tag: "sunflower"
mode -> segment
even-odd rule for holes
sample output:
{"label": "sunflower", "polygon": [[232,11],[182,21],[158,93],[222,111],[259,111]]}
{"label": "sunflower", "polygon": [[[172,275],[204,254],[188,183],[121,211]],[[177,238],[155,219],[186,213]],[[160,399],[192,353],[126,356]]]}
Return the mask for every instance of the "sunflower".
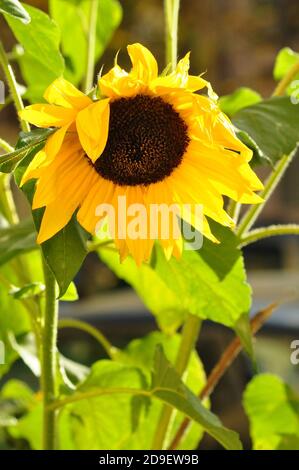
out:
{"label": "sunflower", "polygon": [[[55,80],[46,91],[44,97],[48,103],[31,105],[21,112],[22,118],[39,127],[53,127],[57,130],[49,137],[43,150],[37,153],[24,174],[22,184],[31,179],[37,179],[36,189],[33,201],[33,209],[45,207],[37,242],[42,243],[52,237],[67,224],[75,212],[79,222],[89,233],[94,234],[98,223],[97,207],[101,204],[109,204],[115,208],[118,224],[121,216],[118,202],[120,197],[125,197],[125,209],[136,202],[148,209],[151,205],[176,204],[179,208],[187,204],[190,209],[181,216],[209,239],[217,242],[209,227],[207,216],[225,226],[233,226],[233,221],[224,209],[224,195],[242,203],[257,203],[262,200],[253,192],[262,189],[263,185],[248,164],[253,153],[236,137],[232,124],[218,108],[217,101],[209,83],[200,76],[189,75],[189,53],[179,62],[174,72],[158,76],[157,62],[149,50],[137,43],[127,47],[132,64],[131,72],[126,72],[117,64],[106,74],[99,78],[98,88],[101,99],[94,101],[62,78]],[[113,236],[122,260],[130,253],[138,264],[149,259],[154,241],[147,228],[145,237]],[[181,255],[183,238],[171,235],[164,239],[158,229],[156,236],[168,257]],[[203,217],[199,217],[191,207],[200,204],[203,209]],[[195,93],[207,89],[207,95]]]}

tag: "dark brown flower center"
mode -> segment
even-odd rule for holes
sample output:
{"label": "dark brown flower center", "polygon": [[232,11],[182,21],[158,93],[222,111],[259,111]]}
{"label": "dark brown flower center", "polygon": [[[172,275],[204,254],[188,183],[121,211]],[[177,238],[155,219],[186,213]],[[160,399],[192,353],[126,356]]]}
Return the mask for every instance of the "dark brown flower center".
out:
{"label": "dark brown flower center", "polygon": [[96,170],[102,177],[120,185],[148,185],[162,180],[171,174],[174,169],[180,164],[189,142],[186,124],[172,106],[164,101],[159,97],[152,97],[145,95],[138,95],[132,98],[122,98],[110,103],[110,116],[108,140],[103,153],[94,164]]}

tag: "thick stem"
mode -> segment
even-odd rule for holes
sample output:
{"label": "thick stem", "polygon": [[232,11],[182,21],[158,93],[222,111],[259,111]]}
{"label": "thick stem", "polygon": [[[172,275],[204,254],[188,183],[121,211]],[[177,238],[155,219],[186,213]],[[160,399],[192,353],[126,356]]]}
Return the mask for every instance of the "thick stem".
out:
{"label": "thick stem", "polygon": [[45,311],[43,329],[43,339],[41,347],[42,382],[43,392],[43,450],[54,450],[56,437],[56,411],[46,408],[57,398],[57,354],[56,350],[57,336],[58,312],[58,301],[56,300],[57,290],[56,281],[45,260],[43,260],[44,277],[46,288]]}
{"label": "thick stem", "polygon": [[[193,315],[188,315],[188,316],[183,328],[181,342],[177,356],[175,366],[177,373],[182,376],[187,368],[191,355],[196,343],[201,325],[201,319]],[[163,450],[165,447],[167,439],[167,434],[173,413],[173,409],[169,405],[164,405],[161,412],[152,447],[153,450]]]}
{"label": "thick stem", "polygon": [[[3,46],[2,42],[0,40],[0,62],[3,69],[4,73],[9,89],[9,90],[17,111],[21,111],[24,107],[22,99],[20,94],[18,90],[17,83],[11,66],[8,61],[6,53]],[[23,120],[20,120],[21,127],[24,132],[29,132],[30,128],[29,123]]]}
{"label": "thick stem", "polygon": [[88,43],[87,56],[86,71],[85,84],[84,88],[86,93],[89,93],[93,86],[94,74],[95,59],[96,37],[97,20],[98,14],[99,0],[90,0],[90,5],[88,27]]}
{"label": "thick stem", "polygon": [[240,238],[245,233],[252,227],[270,197],[277,186],[297,151],[297,149],[290,154],[291,155],[284,156],[279,160],[266,182],[263,190],[259,195],[264,199],[263,203],[251,206],[249,210],[245,214],[240,223],[236,232]]}
{"label": "thick stem", "polygon": [[291,83],[295,77],[299,72],[299,61],[292,66],[288,72],[282,79],[278,84],[274,91],[272,96],[282,96],[286,93],[287,88]]}
{"label": "thick stem", "polygon": [[176,67],[177,61],[177,48],[178,26],[178,20],[179,14],[180,0],[164,0],[165,22],[165,30],[166,52],[166,66],[171,65],[171,70],[174,71]]}
{"label": "thick stem", "polygon": [[240,246],[245,246],[255,242],[259,240],[275,236],[288,235],[299,235],[299,225],[295,224],[288,224],[284,225],[274,225],[266,227],[259,228],[251,231],[242,237],[240,242]]}
{"label": "thick stem", "polygon": [[[242,345],[239,338],[235,338],[229,345],[223,353],[220,359],[211,372],[208,378],[205,386],[198,395],[202,401],[209,397],[225,373],[242,349]],[[256,313],[250,322],[252,335],[256,334],[279,305],[276,302],[268,306],[264,309]],[[179,444],[188,430],[190,423],[189,418],[185,418],[179,428],[168,449],[169,450],[177,449]]]}

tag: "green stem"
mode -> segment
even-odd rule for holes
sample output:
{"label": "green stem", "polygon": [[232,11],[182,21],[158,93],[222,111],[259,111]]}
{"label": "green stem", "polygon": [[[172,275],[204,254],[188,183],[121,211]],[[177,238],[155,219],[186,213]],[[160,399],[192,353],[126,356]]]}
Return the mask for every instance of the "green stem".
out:
{"label": "green stem", "polygon": [[84,87],[87,94],[93,86],[94,74],[95,59],[96,37],[97,20],[98,14],[99,0],[90,0],[89,18],[88,31],[88,44],[87,57],[86,70],[85,85]]}
{"label": "green stem", "polygon": [[18,221],[18,217],[11,190],[10,185],[10,181],[11,175],[1,175],[0,178],[1,183],[0,194],[0,204],[1,210],[4,216],[10,225],[16,224]]}
{"label": "green stem", "polygon": [[285,225],[273,225],[256,229],[249,232],[241,238],[240,246],[245,246],[255,242],[262,239],[271,237],[275,236],[288,235],[299,235],[299,225],[295,224],[287,224]]}
{"label": "green stem", "polygon": [[282,96],[286,93],[287,88],[291,83],[295,77],[299,72],[299,61],[292,66],[288,72],[282,79],[278,84],[274,91],[272,96]]}
{"label": "green stem", "polygon": [[247,232],[253,225],[270,197],[280,181],[286,170],[288,166],[292,160],[297,150],[297,149],[290,154],[291,155],[284,156],[279,160],[274,169],[268,178],[266,182],[263,190],[259,195],[264,199],[263,203],[251,206],[249,210],[245,214],[240,223],[236,232],[239,237],[241,238],[243,234]]}
{"label": "green stem", "polygon": [[166,52],[166,66],[171,65],[171,70],[174,71],[176,67],[177,63],[177,52],[178,22],[179,14],[180,0],[164,0],[165,22],[165,30]]}
{"label": "green stem", "polygon": [[57,356],[56,352],[57,334],[58,312],[58,301],[56,300],[57,288],[56,281],[45,260],[43,259],[44,276],[46,288],[45,310],[41,351],[43,399],[43,450],[55,450],[56,424],[56,411],[46,408],[56,399],[57,393]]}
{"label": "green stem", "polygon": [[5,139],[0,138],[0,148],[2,148],[5,152],[9,153],[14,151],[14,149],[9,143],[4,140]]}
{"label": "green stem", "polygon": [[59,321],[58,328],[73,328],[81,330],[89,334],[93,337],[99,342],[106,352],[108,356],[112,359],[114,358],[118,351],[118,349],[114,347],[102,333],[98,330],[87,323],[78,320],[72,319],[64,319]]}
{"label": "green stem", "polygon": [[94,389],[90,391],[80,393],[80,391],[68,397],[55,401],[48,405],[47,410],[56,410],[65,406],[69,404],[77,402],[82,400],[86,400],[106,395],[112,396],[110,395],[115,394],[131,394],[133,395],[150,397],[154,394],[155,390],[143,390],[125,387],[113,387],[115,388],[99,389]]}
{"label": "green stem", "polygon": [[[17,111],[21,111],[24,107],[22,99],[20,93],[19,95],[17,84],[12,67],[11,66],[8,61],[2,42],[0,40],[0,60],[8,86]],[[29,132],[30,128],[29,123],[23,120],[20,120],[21,127],[24,132]]]}
{"label": "green stem", "polygon": [[238,202],[231,199],[227,208],[227,212],[234,221],[236,224],[238,221],[241,208],[241,203]]}
{"label": "green stem", "polygon": [[[196,343],[201,325],[201,319],[193,315],[188,315],[188,316],[183,328],[181,342],[177,355],[175,364],[175,368],[180,377],[182,376],[187,368],[191,355]],[[167,436],[169,425],[171,422],[173,414],[173,410],[169,405],[164,405],[161,412],[154,438],[152,448],[154,450],[163,450],[167,445]]]}

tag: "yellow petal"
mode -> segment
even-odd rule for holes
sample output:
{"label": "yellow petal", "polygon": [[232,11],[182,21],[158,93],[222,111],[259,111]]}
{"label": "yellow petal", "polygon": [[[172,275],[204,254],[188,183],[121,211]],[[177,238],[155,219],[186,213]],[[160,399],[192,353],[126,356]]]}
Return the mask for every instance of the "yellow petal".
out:
{"label": "yellow petal", "polygon": [[157,79],[158,72],[158,68],[156,60],[151,52],[145,47],[139,43],[131,44],[127,48],[132,64],[132,69],[130,75],[136,79],[141,81],[145,84],[149,84],[151,80]]}
{"label": "yellow petal", "polygon": [[63,126],[63,127],[59,129],[47,139],[45,147],[45,150],[48,156],[49,161],[53,161],[52,160],[56,155],[59,151],[61,147],[65,137],[67,131],[69,127],[70,126]]}
{"label": "yellow petal", "polygon": [[35,104],[27,107],[23,110],[19,111],[19,115],[22,119],[27,121],[39,127],[60,127],[68,125],[75,120],[77,112],[73,109],[60,107],[55,105],[47,104]]}
{"label": "yellow petal", "polygon": [[40,174],[40,167],[45,163],[47,159],[47,155],[44,149],[42,149],[42,150],[38,152],[28,166],[22,178],[21,182],[21,186],[22,186],[31,179],[39,178]]}
{"label": "yellow petal", "polygon": [[80,91],[73,85],[62,77],[57,79],[49,86],[44,94],[44,97],[49,103],[62,106],[68,108],[74,108],[79,110],[84,108],[88,106],[92,103],[91,99]]}
{"label": "yellow petal", "polygon": [[110,112],[109,99],[103,99],[91,105],[79,112],[76,120],[77,130],[81,144],[89,158],[94,162],[99,158],[105,148],[108,136],[109,124],[109,114]]}

